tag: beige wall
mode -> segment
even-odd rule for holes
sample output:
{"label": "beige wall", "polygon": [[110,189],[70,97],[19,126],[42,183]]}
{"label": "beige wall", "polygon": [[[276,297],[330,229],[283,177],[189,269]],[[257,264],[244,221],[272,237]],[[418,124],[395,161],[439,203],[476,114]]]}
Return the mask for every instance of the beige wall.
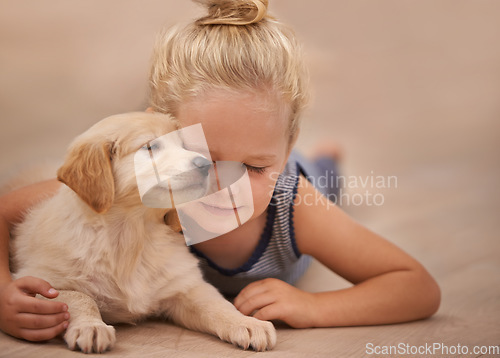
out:
{"label": "beige wall", "polygon": [[[497,149],[500,108],[500,26],[498,22],[500,3],[494,0],[356,1],[325,1],[273,0],[270,7],[276,16],[293,26],[304,42],[310,61],[316,100],[308,114],[299,146],[308,146],[318,134],[331,136],[346,148],[348,167],[359,171],[367,163],[373,166],[380,156],[390,157],[403,166],[414,160],[427,161],[446,160],[472,153],[479,158],[484,151]],[[189,1],[170,0],[124,1],[1,0],[0,5],[0,170],[4,171],[21,161],[29,161],[45,155],[58,156],[71,138],[102,117],[113,113],[142,109],[146,101],[148,61],[155,33],[163,26],[192,19],[202,10]],[[475,141],[473,147],[464,143]]]}

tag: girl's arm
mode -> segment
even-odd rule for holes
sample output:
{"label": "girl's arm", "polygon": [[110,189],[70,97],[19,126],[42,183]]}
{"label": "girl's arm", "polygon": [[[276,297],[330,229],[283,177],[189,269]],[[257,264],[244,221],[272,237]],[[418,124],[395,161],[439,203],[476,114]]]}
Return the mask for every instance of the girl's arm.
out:
{"label": "girl's arm", "polygon": [[12,280],[9,269],[9,246],[10,232],[14,225],[22,221],[25,213],[29,208],[38,202],[54,194],[61,184],[54,179],[31,185],[9,193],[0,198],[0,329],[6,333],[16,337],[34,341],[51,339],[66,329],[69,316],[66,303],[37,299],[34,295],[39,294],[49,298],[55,298],[58,294],[48,282],[35,277],[24,277],[17,280]]}
{"label": "girl's arm", "polygon": [[313,293],[304,292],[279,280],[269,279],[255,282],[244,288],[235,300],[236,307],[246,314],[259,310],[254,316],[263,320],[280,319],[295,327],[321,327],[387,324],[427,318],[436,312],[440,303],[440,290],[436,282],[418,262],[394,245],[357,223],[335,205],[330,202],[305,179],[301,177],[296,202],[294,215],[296,242],[301,253],[310,255],[332,270],[355,285],[351,287],[336,291]]}

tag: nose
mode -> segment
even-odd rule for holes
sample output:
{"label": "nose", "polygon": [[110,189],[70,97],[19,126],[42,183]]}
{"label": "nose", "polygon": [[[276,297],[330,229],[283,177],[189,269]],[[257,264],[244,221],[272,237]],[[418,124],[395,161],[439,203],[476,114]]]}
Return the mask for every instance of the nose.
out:
{"label": "nose", "polygon": [[212,162],[201,156],[196,156],[192,161],[193,164],[198,170],[202,175],[207,176],[210,168],[212,164]]}

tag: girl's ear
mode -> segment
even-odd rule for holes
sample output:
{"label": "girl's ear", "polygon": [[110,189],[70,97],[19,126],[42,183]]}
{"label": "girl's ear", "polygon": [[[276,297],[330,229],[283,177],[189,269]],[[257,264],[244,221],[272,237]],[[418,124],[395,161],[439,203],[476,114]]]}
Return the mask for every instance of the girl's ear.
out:
{"label": "girl's ear", "polygon": [[300,133],[300,128],[297,128],[294,134],[291,136],[290,141],[289,147],[289,151],[290,153],[292,148],[293,148],[297,141],[298,137]]}
{"label": "girl's ear", "polygon": [[62,167],[58,169],[57,176],[58,180],[70,187],[73,191],[97,213],[104,213],[110,208],[114,200],[115,189],[111,163],[111,154],[113,143],[108,142],[102,143],[87,143],[77,144],[72,147]]}
{"label": "girl's ear", "polygon": [[154,113],[154,111],[152,107],[148,107],[145,111],[147,113]]}

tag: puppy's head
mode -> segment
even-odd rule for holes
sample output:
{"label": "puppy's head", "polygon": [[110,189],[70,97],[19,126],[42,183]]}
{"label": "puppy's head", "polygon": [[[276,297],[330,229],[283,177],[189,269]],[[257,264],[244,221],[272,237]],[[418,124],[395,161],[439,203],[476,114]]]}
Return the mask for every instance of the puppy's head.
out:
{"label": "puppy's head", "polygon": [[[97,213],[105,213],[113,204],[130,206],[142,205],[138,190],[134,166],[134,155],[142,150],[148,156],[149,143],[162,144],[153,142],[158,138],[179,128],[177,123],[167,115],[155,113],[136,112],[108,117],[100,121],[74,140],[70,147],[64,164],[57,172],[58,179],[69,187],[86,203]],[[181,148],[176,150],[170,146],[170,150],[161,151],[161,164],[168,169],[181,172],[196,167],[196,154]]]}
{"label": "puppy's head", "polygon": [[135,153],[134,160],[136,177],[142,201],[146,206],[154,208],[169,208],[198,199],[206,195],[210,185],[209,172],[212,167],[212,163],[201,125],[199,124],[177,130],[152,140]]}

